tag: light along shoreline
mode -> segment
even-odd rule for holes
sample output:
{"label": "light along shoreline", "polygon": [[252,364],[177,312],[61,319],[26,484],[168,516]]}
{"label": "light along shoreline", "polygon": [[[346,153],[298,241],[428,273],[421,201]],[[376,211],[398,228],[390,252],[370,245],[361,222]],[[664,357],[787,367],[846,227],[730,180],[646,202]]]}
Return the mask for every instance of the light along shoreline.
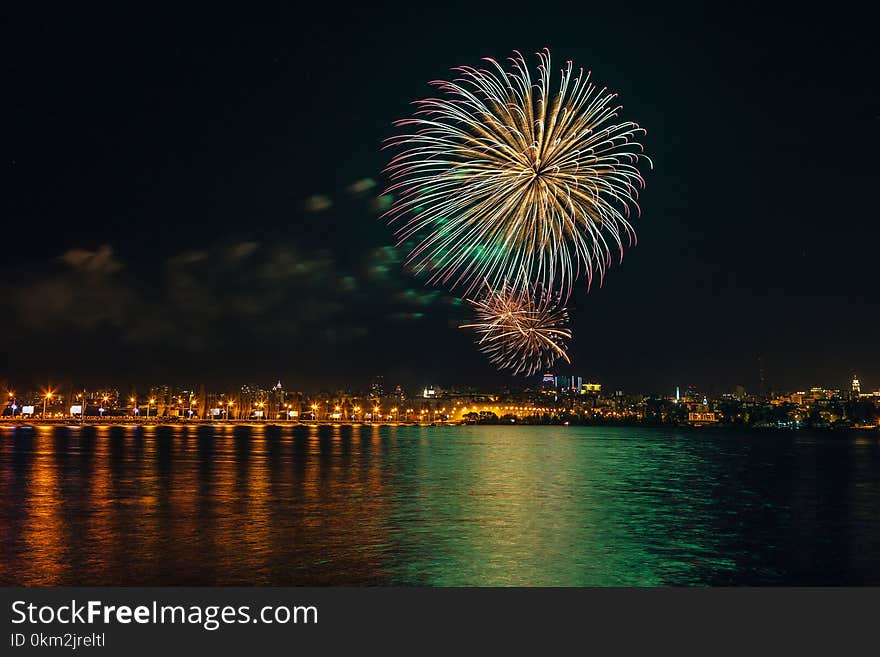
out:
{"label": "light along shoreline", "polygon": [[421,422],[361,422],[357,421],[321,420],[316,421],[252,420],[225,421],[197,420],[174,421],[160,420],[155,421],[120,419],[116,421],[104,419],[86,420],[86,421],[59,419],[55,420],[37,421],[0,420],[0,427],[38,428],[49,427],[65,427],[69,428],[110,426],[135,427],[147,426],[152,427],[234,427],[238,426],[259,427],[267,426],[286,427],[312,427],[329,426],[333,427],[352,426],[374,427],[385,426],[417,426],[424,427],[457,426],[465,423],[455,421]]}
{"label": "light along shoreline", "polygon": [[506,423],[498,422],[439,421],[433,422],[370,422],[327,420],[307,421],[289,420],[236,420],[232,421],[186,420],[177,421],[166,419],[135,420],[128,418],[113,420],[95,418],[84,421],[64,419],[29,421],[0,419],[0,429],[13,428],[37,429],[44,428],[62,428],[75,429],[85,427],[107,428],[112,427],[123,427],[129,429],[141,427],[159,428],[208,427],[220,428],[227,427],[276,427],[309,428],[332,427],[431,427],[476,426],[508,427],[525,426],[632,428],[655,429],[674,429],[701,432],[707,430],[727,431],[746,430],[762,433],[797,433],[811,431],[823,433],[838,433],[853,432],[861,434],[880,434],[880,425],[866,425],[831,427],[776,427],[732,425],[728,424],[696,425],[685,424],[673,425],[610,423],[550,422],[541,423],[529,422]]}

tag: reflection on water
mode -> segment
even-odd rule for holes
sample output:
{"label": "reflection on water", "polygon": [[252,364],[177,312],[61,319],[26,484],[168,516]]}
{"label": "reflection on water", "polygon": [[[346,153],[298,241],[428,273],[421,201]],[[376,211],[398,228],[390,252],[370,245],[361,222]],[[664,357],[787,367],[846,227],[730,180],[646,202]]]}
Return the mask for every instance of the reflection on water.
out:
{"label": "reflection on water", "polygon": [[559,427],[283,427],[97,427],[0,430],[0,583],[28,585],[388,585],[581,585],[880,584],[880,439],[867,434],[788,434]]}

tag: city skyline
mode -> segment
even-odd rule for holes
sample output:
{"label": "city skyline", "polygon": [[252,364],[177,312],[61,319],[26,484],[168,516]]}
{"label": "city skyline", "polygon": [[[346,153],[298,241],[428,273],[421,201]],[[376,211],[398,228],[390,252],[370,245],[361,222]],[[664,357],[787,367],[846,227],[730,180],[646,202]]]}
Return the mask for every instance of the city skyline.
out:
{"label": "city skyline", "polygon": [[393,381],[394,385],[410,390],[418,390],[430,388],[445,389],[526,390],[540,388],[549,376],[604,385],[608,388],[621,389],[642,394],[662,395],[678,389],[697,388],[716,394],[742,389],[755,394],[768,394],[775,391],[804,390],[817,387],[834,390],[847,389],[855,379],[868,391],[873,381],[876,388],[880,390],[880,376],[865,375],[863,369],[853,368],[845,376],[832,378],[816,376],[788,385],[778,384],[766,371],[763,359],[758,359],[753,379],[727,384],[716,381],[700,381],[684,376],[669,375],[670,385],[660,388],[637,384],[624,386],[619,379],[598,376],[588,371],[582,371],[568,364],[547,368],[527,377],[506,376],[490,382],[468,381],[462,377],[446,379],[422,373],[418,378],[404,379],[391,372],[375,373],[370,377],[339,378],[329,383],[318,384],[305,373],[278,372],[268,376],[248,375],[236,382],[226,377],[214,379],[192,374],[176,377],[161,377],[155,380],[135,380],[125,377],[107,377],[102,380],[92,376],[11,377],[0,371],[0,388],[7,390],[21,389],[50,390],[59,385],[80,389],[108,390],[124,388],[128,390],[149,389],[158,385],[186,389],[193,386],[201,386],[216,390],[233,390],[242,387],[254,387],[267,390],[284,382],[284,389],[312,393],[340,390],[363,392],[375,387],[377,381]]}
{"label": "city skyline", "polygon": [[307,397],[343,395],[377,399],[391,397],[432,400],[436,398],[466,394],[536,394],[554,390],[575,394],[583,394],[603,391],[607,394],[642,396],[672,399],[698,396],[723,397],[732,395],[740,397],[769,398],[775,395],[807,395],[818,392],[840,395],[846,391],[855,397],[880,397],[880,381],[867,379],[854,372],[846,382],[817,382],[793,387],[763,386],[748,388],[740,383],[728,389],[681,382],[668,390],[626,389],[569,371],[552,369],[537,377],[535,381],[496,387],[470,385],[465,383],[439,384],[429,381],[413,386],[379,375],[371,379],[368,384],[346,384],[320,388],[285,386],[280,378],[273,384],[250,381],[231,386],[219,386],[204,382],[147,384],[139,385],[115,382],[93,387],[57,381],[36,388],[16,387],[11,381],[0,379],[0,387],[6,390],[8,411],[9,400],[25,397],[58,399],[60,390],[66,390],[68,399],[108,400],[112,397],[111,405],[126,406],[125,401],[146,403],[148,399],[159,397],[162,404],[170,405],[182,394],[191,398],[196,395],[239,396],[265,400],[277,393]]}
{"label": "city skyline", "polygon": [[747,391],[740,385],[735,391],[713,394],[693,386],[676,386],[674,394],[656,395],[604,388],[602,384],[571,375],[557,375],[547,372],[538,387],[482,391],[474,388],[426,386],[420,390],[407,390],[400,385],[387,385],[381,376],[373,380],[367,390],[343,389],[313,393],[285,389],[280,380],[269,388],[247,383],[234,390],[211,390],[202,385],[187,388],[158,385],[145,390],[124,393],[110,386],[99,390],[47,388],[39,392],[8,391],[5,405],[0,410],[0,420],[10,423],[143,424],[175,424],[260,423],[297,425],[321,423],[336,425],[539,424],[588,424],[636,426],[745,427],[764,429],[845,429],[880,430],[880,388],[870,392],[854,374],[848,389],[815,387],[794,391]]}

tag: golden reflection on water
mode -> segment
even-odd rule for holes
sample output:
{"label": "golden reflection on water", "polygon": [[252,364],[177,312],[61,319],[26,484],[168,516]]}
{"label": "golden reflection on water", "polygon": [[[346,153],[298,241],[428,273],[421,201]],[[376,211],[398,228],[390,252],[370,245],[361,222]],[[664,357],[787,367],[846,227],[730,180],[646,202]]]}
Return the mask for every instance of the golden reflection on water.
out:
{"label": "golden reflection on water", "polygon": [[59,557],[64,554],[66,546],[63,540],[63,532],[58,532],[63,514],[57,469],[52,461],[52,450],[53,433],[51,428],[42,427],[37,429],[34,439],[34,458],[31,470],[24,525],[21,538],[29,558],[27,579],[38,585],[50,586],[57,583],[62,572],[63,562]]}

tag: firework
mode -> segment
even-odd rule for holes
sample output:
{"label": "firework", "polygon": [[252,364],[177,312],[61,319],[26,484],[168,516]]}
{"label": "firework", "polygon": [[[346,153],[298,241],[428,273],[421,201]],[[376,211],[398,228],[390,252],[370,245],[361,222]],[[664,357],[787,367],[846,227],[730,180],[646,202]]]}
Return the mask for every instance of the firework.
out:
{"label": "firework", "polygon": [[506,281],[499,290],[487,287],[478,299],[470,302],[475,308],[476,323],[464,325],[459,328],[474,328],[479,337],[477,343],[481,349],[499,369],[512,371],[514,375],[530,376],[540,370],[549,368],[559,357],[570,363],[566,350],[565,340],[571,340],[571,332],[567,329],[568,317],[566,309],[559,304],[559,298],[545,289],[513,285]]}
{"label": "firework", "polygon": [[386,146],[402,148],[386,168],[391,181],[387,192],[396,198],[384,217],[397,225],[398,243],[413,242],[407,263],[418,272],[427,273],[429,283],[446,285],[471,297],[485,283],[496,289],[509,279],[525,285],[538,284],[568,298],[573,282],[583,275],[590,281],[596,271],[601,278],[612,260],[612,249],[623,255],[623,245],[636,239],[629,217],[640,210],[636,199],[644,181],[638,167],[642,160],[650,164],[638,140],[646,131],[633,122],[618,122],[615,95],[589,81],[591,76],[568,61],[552,89],[550,52],[539,52],[535,82],[521,54],[509,58],[509,71],[488,57],[489,68],[458,67],[455,80],[432,82],[442,96],[418,101],[414,116],[394,123],[408,132],[389,139]]}

